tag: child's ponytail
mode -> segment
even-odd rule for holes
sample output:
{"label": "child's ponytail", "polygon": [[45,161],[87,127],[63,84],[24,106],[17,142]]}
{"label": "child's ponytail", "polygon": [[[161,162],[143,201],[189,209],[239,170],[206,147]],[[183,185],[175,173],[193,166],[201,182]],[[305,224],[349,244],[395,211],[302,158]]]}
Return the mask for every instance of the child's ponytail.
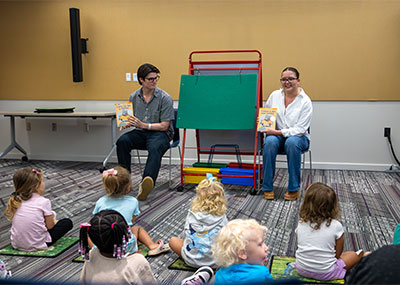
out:
{"label": "child's ponytail", "polygon": [[114,168],[103,171],[102,177],[103,184],[105,188],[107,195],[113,196],[116,197],[122,196],[126,194],[126,191],[128,184],[130,188],[131,180],[130,173],[124,168],[120,166],[117,166]]}
{"label": "child's ponytail", "polygon": [[16,211],[20,206],[21,204],[21,200],[17,192],[13,192],[8,202],[7,207],[5,210],[5,217],[10,221],[12,220],[14,215]]}
{"label": "child's ponytail", "polygon": [[26,201],[30,199],[33,193],[37,191],[41,184],[43,180],[43,175],[41,169],[28,168],[24,168],[15,172],[13,176],[13,181],[15,192],[12,193],[5,211],[5,216],[8,220],[12,220],[16,211],[20,207],[22,200]]}
{"label": "child's ponytail", "polygon": [[127,227],[123,224],[118,223],[114,221],[111,225],[112,238],[111,238],[113,245],[113,257],[115,257],[118,259],[125,255],[127,241],[130,237],[128,232],[127,234]]}
{"label": "child's ponytail", "polygon": [[88,242],[88,233],[90,229],[91,225],[90,223],[84,223],[80,225],[79,244],[79,248],[78,250],[81,255],[82,259],[87,260],[89,260],[89,252],[90,250]]}

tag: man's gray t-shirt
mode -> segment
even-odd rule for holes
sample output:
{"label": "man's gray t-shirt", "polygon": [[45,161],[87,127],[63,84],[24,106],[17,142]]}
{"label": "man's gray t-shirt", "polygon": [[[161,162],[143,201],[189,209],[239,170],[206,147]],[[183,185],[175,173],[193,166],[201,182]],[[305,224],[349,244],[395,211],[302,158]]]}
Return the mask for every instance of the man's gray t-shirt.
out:
{"label": "man's gray t-shirt", "polygon": [[[176,118],[174,116],[173,101],[169,94],[157,87],[156,88],[152,97],[148,103],[145,102],[141,88],[137,90],[131,94],[129,100],[133,105],[134,116],[140,120],[145,123],[157,123],[174,120]],[[171,121],[167,132],[166,132],[169,139],[172,140],[174,133],[173,125]]]}

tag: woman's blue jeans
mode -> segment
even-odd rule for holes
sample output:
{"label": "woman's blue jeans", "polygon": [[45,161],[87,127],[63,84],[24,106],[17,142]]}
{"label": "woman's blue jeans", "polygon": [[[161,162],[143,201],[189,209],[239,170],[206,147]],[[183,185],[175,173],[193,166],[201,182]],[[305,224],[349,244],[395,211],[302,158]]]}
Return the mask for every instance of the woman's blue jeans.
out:
{"label": "woman's blue jeans", "polygon": [[309,147],[309,139],[305,136],[293,136],[287,137],[270,135],[265,137],[263,148],[263,178],[262,191],[273,191],[273,179],[275,174],[276,162],[276,157],[278,153],[283,151],[286,153],[288,166],[289,177],[288,192],[296,191],[300,189],[301,167],[301,156]]}

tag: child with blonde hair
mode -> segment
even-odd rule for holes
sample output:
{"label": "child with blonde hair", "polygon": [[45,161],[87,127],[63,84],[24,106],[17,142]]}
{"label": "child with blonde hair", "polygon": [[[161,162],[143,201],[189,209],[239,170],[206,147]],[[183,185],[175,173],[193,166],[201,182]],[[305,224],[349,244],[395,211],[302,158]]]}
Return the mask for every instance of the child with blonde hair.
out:
{"label": "child with blonde hair", "polygon": [[[130,238],[129,227],[124,217],[119,213],[113,210],[105,210],[98,213],[87,223],[81,225],[79,250],[82,256],[85,260],[80,279],[83,284],[106,284],[118,283],[121,284],[157,284],[149,263],[144,256],[138,253],[130,254],[127,251],[127,242]],[[90,250],[89,247],[88,236],[96,247]]]}
{"label": "child with blonde hair", "polygon": [[344,246],[344,231],[342,225],[338,220],[340,216],[340,212],[338,200],[335,191],[330,187],[322,183],[318,182],[310,185],[306,190],[303,202],[300,209],[300,219],[296,230],[298,246],[296,253],[296,268],[299,274],[305,277],[324,281],[344,278],[347,270],[351,269],[363,256],[371,252],[362,253],[358,254],[353,251],[349,251],[343,252]]}
{"label": "child with blonde hair", "polygon": [[256,220],[252,219],[245,220],[243,219],[236,219],[231,221],[225,226],[221,230],[213,246],[213,255],[218,266],[222,267],[215,275],[215,284],[260,283],[274,281],[267,267],[266,268],[268,248],[264,242],[264,238],[267,231],[267,228],[259,224]]}
{"label": "child with blonde hair", "polygon": [[215,263],[211,253],[211,247],[216,238],[219,231],[227,222],[226,214],[227,204],[222,184],[216,180],[216,178],[208,174],[209,178],[202,180],[196,188],[196,196],[191,205],[191,209],[189,209],[184,228],[184,240],[177,237],[172,237],[169,243],[172,250],[176,253],[189,265],[197,268],[203,266],[214,266]]}
{"label": "child with blonde hair", "polygon": [[138,200],[132,196],[127,195],[131,189],[131,177],[129,172],[124,168],[120,166],[117,166],[113,168],[103,171],[102,178],[103,184],[106,191],[106,194],[97,201],[93,213],[96,214],[103,210],[114,210],[120,213],[125,219],[130,228],[130,229],[133,234],[131,238],[128,242],[128,252],[135,253],[138,249],[137,240],[147,246],[150,250],[148,254],[150,256],[158,255],[158,254],[169,251],[169,246],[161,240],[154,242],[149,235],[146,230],[139,226],[133,225],[136,218],[140,213],[138,202]]}
{"label": "child with blonde hair", "polygon": [[40,169],[30,168],[24,168],[14,172],[13,180],[15,192],[12,193],[5,211],[5,215],[8,220],[12,222],[10,239],[13,247],[18,250],[27,251],[45,250],[68,232],[73,227],[71,219],[66,219],[56,220],[51,207],[51,203],[49,199],[43,197],[45,188],[43,173]]}

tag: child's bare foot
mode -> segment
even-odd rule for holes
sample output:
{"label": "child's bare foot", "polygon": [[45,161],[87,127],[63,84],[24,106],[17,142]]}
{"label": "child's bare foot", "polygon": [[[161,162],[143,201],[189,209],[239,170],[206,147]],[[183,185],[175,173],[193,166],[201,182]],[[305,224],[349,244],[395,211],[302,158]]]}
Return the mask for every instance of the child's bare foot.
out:
{"label": "child's bare foot", "polygon": [[371,251],[368,251],[364,253],[364,257],[372,253]]}
{"label": "child's bare foot", "polygon": [[156,247],[151,249],[150,250],[148,254],[150,256],[154,256],[162,253],[167,252],[170,250],[169,244],[163,244],[165,243],[161,240],[158,240],[156,244]]}

